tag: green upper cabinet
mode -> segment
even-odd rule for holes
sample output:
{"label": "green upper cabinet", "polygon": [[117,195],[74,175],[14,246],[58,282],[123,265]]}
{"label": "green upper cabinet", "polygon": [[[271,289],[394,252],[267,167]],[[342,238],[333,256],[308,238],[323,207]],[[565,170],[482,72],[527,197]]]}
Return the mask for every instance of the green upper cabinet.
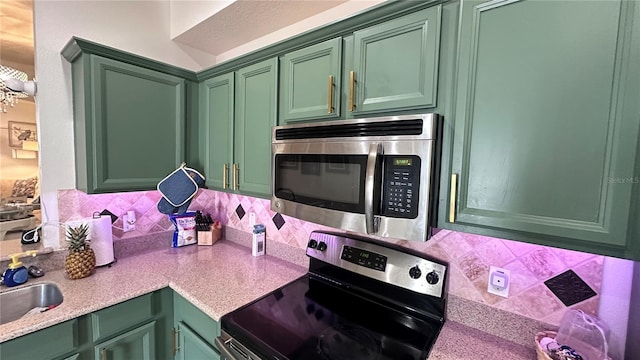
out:
{"label": "green upper cabinet", "polygon": [[303,120],[336,118],[340,116],[342,47],[342,38],[336,38],[286,54],[281,58],[280,93],[280,118],[286,122],[291,122]]}
{"label": "green upper cabinet", "polygon": [[345,77],[345,87],[348,92],[348,101],[347,110],[349,114],[420,108],[435,107],[437,82],[440,33],[441,4],[364,29],[354,32],[354,57],[352,69]]}
{"label": "green upper cabinet", "polygon": [[233,134],[234,112],[234,72],[203,81],[200,85],[200,112],[202,129],[209,136],[204,142],[206,146],[204,163],[206,181],[208,188],[223,189],[229,188],[229,168],[233,162]]}
{"label": "green upper cabinet", "polygon": [[273,58],[243,68],[234,72],[208,79],[200,83],[200,93],[201,101],[200,108],[201,130],[209,134],[206,140],[205,171],[208,187],[219,190],[231,190],[250,195],[266,197],[270,196],[271,127],[276,125],[277,97],[277,58]]}
{"label": "green upper cabinet", "polygon": [[441,226],[458,230],[624,257],[639,256],[630,253],[630,247],[633,199],[632,192],[639,175],[635,168],[638,158],[640,63],[640,20],[638,3],[631,1],[524,1],[465,1],[462,5],[452,161],[450,173],[456,180],[442,186],[453,201],[440,221]]}
{"label": "green upper cabinet", "polygon": [[233,181],[234,189],[246,194],[253,194],[261,196],[270,196],[271,164],[271,128],[276,125],[277,112],[277,88],[278,62],[276,57],[238,70],[235,75],[235,100],[234,147]]}
{"label": "green upper cabinet", "polygon": [[187,112],[186,106],[187,80],[179,75],[191,76],[195,79],[196,74],[75,38],[63,49],[63,54],[72,64],[76,169],[76,187],[88,193],[97,193],[154,189],[160,180],[185,161]]}

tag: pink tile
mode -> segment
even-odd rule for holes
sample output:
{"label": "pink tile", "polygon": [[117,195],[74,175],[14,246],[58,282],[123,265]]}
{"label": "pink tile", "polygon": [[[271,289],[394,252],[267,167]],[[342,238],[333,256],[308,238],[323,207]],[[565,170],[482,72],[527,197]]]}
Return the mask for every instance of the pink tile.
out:
{"label": "pink tile", "polygon": [[528,303],[522,301],[522,298],[512,296],[497,304],[496,305],[497,308],[516,314],[524,316],[531,317],[531,316],[528,310]]}
{"label": "pink tile", "polygon": [[484,302],[490,305],[494,306],[498,303],[506,299],[506,298],[493,294],[492,294],[487,291],[488,285],[488,280],[489,274],[487,270],[487,273],[479,277],[474,281],[473,280],[473,285],[483,298]]}
{"label": "pink tile", "polygon": [[492,238],[474,234],[462,233],[461,234],[462,236],[469,245],[474,248],[483,244],[491,240]]}
{"label": "pink tile", "polygon": [[492,239],[488,241],[479,245],[475,249],[476,253],[483,259],[486,264],[500,267],[509,262],[513,261],[515,257],[507,247],[503,244],[502,240],[496,239]]}
{"label": "pink tile", "polygon": [[552,248],[552,250],[556,256],[558,258],[568,267],[572,267],[578,264],[594,258],[596,255],[588,253],[581,252],[562,249],[556,248]]}
{"label": "pink tile", "polygon": [[564,306],[544,284],[539,284],[524,292],[514,297],[519,299],[526,308],[529,315],[535,319],[541,319],[559,310],[564,308]]}
{"label": "pink tile", "polygon": [[538,249],[543,248],[542,246],[509,240],[503,240],[504,245],[511,250],[516,257],[520,257]]}
{"label": "pink tile", "polygon": [[467,278],[471,281],[475,280],[482,276],[486,276],[488,274],[489,268],[477,255],[474,251],[469,251],[468,253],[462,256],[458,259],[456,261]]}
{"label": "pink tile", "polygon": [[466,287],[472,286],[471,282],[468,279],[465,275],[459,268],[456,264],[450,264],[449,268],[449,272],[447,280],[448,281],[449,291],[454,291],[461,288]]}
{"label": "pink tile", "polygon": [[545,280],[561,272],[565,269],[565,265],[557,258],[549,248],[542,247],[520,258],[522,262],[538,279]]}
{"label": "pink tile", "polygon": [[449,261],[449,258],[447,254],[442,248],[440,245],[436,244],[431,246],[430,246],[420,252],[422,252],[437,259],[444,261]]}
{"label": "pink tile", "polygon": [[440,240],[439,244],[449,256],[452,260],[468,252],[471,248],[460,233],[452,232],[445,237]]}
{"label": "pink tile", "polygon": [[511,279],[509,292],[510,296],[514,296],[526,290],[539,282],[537,278],[520,260],[515,260],[505,265],[502,267],[511,271]]}
{"label": "pink tile", "polygon": [[468,285],[461,288],[456,289],[452,291],[452,294],[456,295],[469,300],[481,303],[485,303],[483,298],[478,292],[476,288],[472,285]]}
{"label": "pink tile", "polygon": [[152,201],[149,197],[145,196],[142,196],[138,198],[138,199],[133,205],[132,209],[138,214],[143,215],[150,211],[157,212],[156,203]]}
{"label": "pink tile", "polygon": [[576,274],[582,278],[585,282],[591,286],[596,293],[600,293],[602,286],[602,278],[604,257],[600,256],[594,256],[593,259],[573,269]]}

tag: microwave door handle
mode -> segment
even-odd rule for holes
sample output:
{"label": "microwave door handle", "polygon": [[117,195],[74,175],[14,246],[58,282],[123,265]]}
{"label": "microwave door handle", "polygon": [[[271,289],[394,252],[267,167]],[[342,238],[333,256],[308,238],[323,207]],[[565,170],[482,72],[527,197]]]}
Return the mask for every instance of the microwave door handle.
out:
{"label": "microwave door handle", "polygon": [[377,233],[377,228],[374,213],[374,201],[375,181],[377,170],[376,168],[378,156],[382,153],[382,148],[381,144],[372,143],[374,144],[370,144],[365,177],[365,221],[367,234],[373,234]]}

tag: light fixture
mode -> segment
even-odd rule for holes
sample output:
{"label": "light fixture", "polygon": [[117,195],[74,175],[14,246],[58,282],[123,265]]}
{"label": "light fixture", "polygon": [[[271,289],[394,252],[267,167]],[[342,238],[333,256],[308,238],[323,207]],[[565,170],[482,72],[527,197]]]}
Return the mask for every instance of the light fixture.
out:
{"label": "light fixture", "polygon": [[0,111],[7,113],[7,106],[14,107],[19,98],[23,98],[35,95],[36,91],[36,85],[35,81],[28,81],[28,77],[26,73],[4,65],[0,65]]}

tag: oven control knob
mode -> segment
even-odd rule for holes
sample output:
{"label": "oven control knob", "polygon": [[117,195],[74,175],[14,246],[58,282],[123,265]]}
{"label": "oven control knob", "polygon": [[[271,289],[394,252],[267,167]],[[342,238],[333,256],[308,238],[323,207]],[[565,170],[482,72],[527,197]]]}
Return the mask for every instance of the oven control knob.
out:
{"label": "oven control knob", "polygon": [[316,240],[311,239],[310,241],[309,241],[307,246],[310,248],[315,249],[317,246],[318,245]]}
{"label": "oven control knob", "polygon": [[439,275],[434,271],[430,271],[426,276],[426,282],[432,285],[436,284],[439,280]]}
{"label": "oven control knob", "polygon": [[321,251],[325,251],[327,248],[327,246],[325,242],[319,242],[317,246],[317,250]]}
{"label": "oven control knob", "polygon": [[417,265],[409,269],[409,276],[413,279],[419,279],[422,273],[419,267]]}

